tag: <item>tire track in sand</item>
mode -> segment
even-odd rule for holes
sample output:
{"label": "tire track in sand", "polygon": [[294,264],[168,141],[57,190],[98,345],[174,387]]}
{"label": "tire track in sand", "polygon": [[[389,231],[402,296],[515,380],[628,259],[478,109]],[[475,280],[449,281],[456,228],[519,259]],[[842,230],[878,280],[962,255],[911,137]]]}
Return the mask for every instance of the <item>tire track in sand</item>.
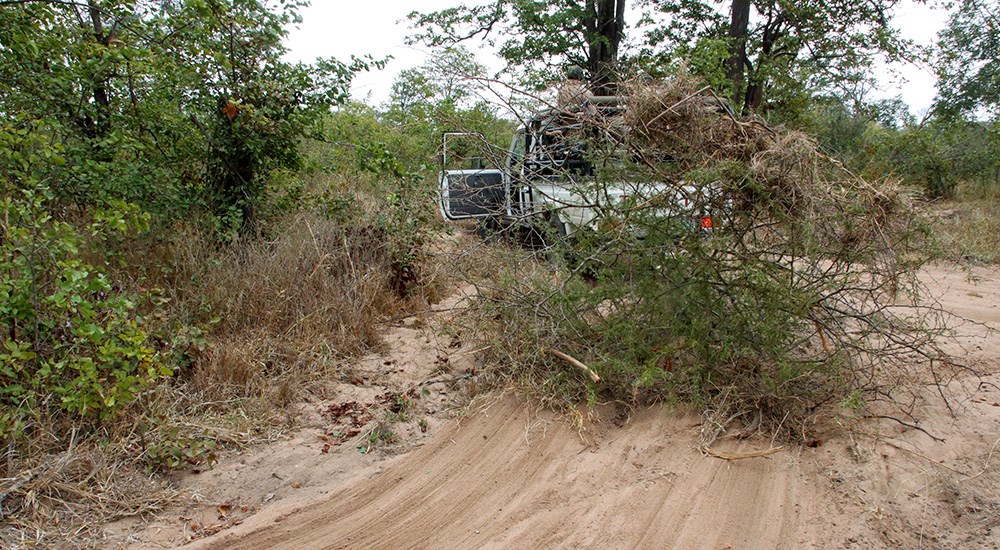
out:
{"label": "tire track in sand", "polygon": [[547,413],[536,414],[514,399],[509,398],[442,430],[424,446],[391,462],[381,473],[332,492],[325,500],[303,508],[261,514],[235,529],[195,544],[195,548],[452,548],[575,547],[778,548],[822,546],[823,514],[824,488],[804,483],[798,460],[784,451],[772,457],[730,462],[704,456],[693,448],[695,417],[674,417],[664,408],[640,412],[624,429],[590,423],[586,432],[575,431],[563,419]]}

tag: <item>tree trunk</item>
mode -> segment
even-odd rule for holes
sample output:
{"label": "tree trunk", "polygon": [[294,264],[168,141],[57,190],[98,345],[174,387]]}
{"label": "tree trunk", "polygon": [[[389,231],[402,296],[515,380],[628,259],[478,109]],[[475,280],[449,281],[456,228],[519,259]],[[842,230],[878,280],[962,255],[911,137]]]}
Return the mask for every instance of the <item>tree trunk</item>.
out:
{"label": "tree trunk", "polygon": [[588,47],[588,68],[591,79],[591,89],[595,95],[613,95],[617,90],[617,65],[619,48],[624,32],[624,14],[627,0],[587,0],[584,25]]}
{"label": "tree trunk", "polygon": [[257,173],[258,156],[247,143],[235,124],[237,118],[245,116],[230,100],[228,96],[218,97],[216,113],[217,120],[211,141],[212,145],[211,157],[214,164],[211,169],[214,195],[218,218],[225,218],[235,212],[240,213],[239,230],[241,234],[253,234],[257,228],[257,200],[262,190],[257,187],[261,184],[256,177]]}
{"label": "tree trunk", "polygon": [[764,89],[767,77],[763,69],[775,54],[775,47],[779,38],[783,35],[786,20],[784,13],[769,13],[767,22],[764,27],[761,39],[761,49],[756,65],[756,70],[749,73],[743,108],[743,113],[758,112],[763,102]]}
{"label": "tree trunk", "polygon": [[746,49],[751,0],[733,0],[731,6],[731,21],[728,34],[729,38],[730,57],[727,61],[727,76],[733,87],[731,97],[734,104],[738,103],[739,99],[743,94],[745,82],[744,74],[748,64]]}
{"label": "tree trunk", "polygon": [[[109,84],[107,78],[100,78],[93,81],[92,94],[97,111],[96,120],[84,121],[83,128],[90,128],[90,138],[101,138],[107,135],[109,128],[110,95],[108,91]],[[97,42],[107,47],[109,42],[110,34],[106,34],[101,10],[95,0],[88,0],[87,4],[94,37]]]}

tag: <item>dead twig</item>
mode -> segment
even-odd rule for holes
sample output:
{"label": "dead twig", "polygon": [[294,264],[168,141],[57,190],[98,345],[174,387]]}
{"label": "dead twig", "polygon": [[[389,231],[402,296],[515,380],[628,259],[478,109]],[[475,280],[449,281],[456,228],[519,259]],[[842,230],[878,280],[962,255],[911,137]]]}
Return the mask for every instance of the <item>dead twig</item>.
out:
{"label": "dead twig", "polygon": [[699,449],[704,453],[717,458],[729,461],[752,458],[765,457],[772,455],[782,450],[783,446],[772,447],[766,450],[754,451],[746,453],[725,453],[717,451],[707,446],[703,446]]}
{"label": "dead twig", "polygon": [[990,468],[990,463],[992,460],[993,455],[998,445],[1000,445],[1000,437],[992,445],[981,471],[973,475],[966,477],[960,481],[966,481],[977,478],[987,472]]}
{"label": "dead twig", "polygon": [[960,475],[966,476],[966,479],[970,479],[974,476],[970,476],[967,472],[964,472],[946,465],[942,462],[915,451],[905,448],[890,441],[884,441],[884,443],[894,448],[902,451],[916,457],[921,458],[935,465],[943,468]]}
{"label": "dead twig", "polygon": [[895,417],[887,415],[873,415],[868,418],[891,420],[911,429],[915,429],[920,431],[935,441],[938,442],[944,443],[946,439],[935,436],[923,428],[915,424],[907,422]]}
{"label": "dead twig", "polygon": [[551,349],[547,352],[580,369],[586,373],[594,383],[600,383],[601,379],[599,375],[584,363],[558,350]]}

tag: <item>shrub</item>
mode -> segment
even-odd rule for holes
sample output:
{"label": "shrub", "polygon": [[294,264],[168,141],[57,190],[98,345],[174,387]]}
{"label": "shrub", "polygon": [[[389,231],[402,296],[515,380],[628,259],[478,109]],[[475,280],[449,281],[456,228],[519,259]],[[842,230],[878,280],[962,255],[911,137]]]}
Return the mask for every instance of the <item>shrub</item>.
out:
{"label": "shrub", "polygon": [[147,338],[135,314],[134,300],[119,291],[104,272],[80,259],[85,238],[95,242],[142,224],[143,219],[130,204],[114,203],[115,208],[96,211],[93,221],[79,229],[54,217],[54,193],[37,175],[36,168],[58,158],[58,151],[43,141],[30,138],[26,134],[6,129],[0,133],[7,156],[6,177],[0,196],[4,221],[0,233],[0,408],[0,436],[31,436],[33,422],[40,418],[66,414],[86,418],[104,419],[116,413],[161,377],[170,374],[147,344]]}

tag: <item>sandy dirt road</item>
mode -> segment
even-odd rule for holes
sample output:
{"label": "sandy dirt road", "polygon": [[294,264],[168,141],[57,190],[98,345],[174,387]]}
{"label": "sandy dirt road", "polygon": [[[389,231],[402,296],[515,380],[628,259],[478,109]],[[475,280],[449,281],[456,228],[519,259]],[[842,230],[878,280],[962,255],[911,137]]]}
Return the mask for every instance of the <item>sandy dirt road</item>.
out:
{"label": "sandy dirt road", "polygon": [[[696,447],[700,418],[663,406],[637,411],[626,420],[609,407],[575,427],[565,417],[538,410],[511,396],[481,400],[467,416],[444,424],[414,451],[388,460],[376,473],[368,470],[352,479],[339,479],[321,498],[276,505],[263,510],[236,527],[192,544],[190,548],[581,548],[1000,548],[1000,382],[995,375],[956,378],[947,388],[954,414],[932,396],[920,408],[920,427],[945,439],[937,442],[922,432],[890,421],[872,421],[849,430],[836,430],[814,447],[785,448],[765,458],[728,461],[705,455]],[[1000,329],[1000,274],[996,270],[936,268],[925,275],[947,309]],[[999,372],[1000,341],[978,324],[960,326],[960,352],[986,372]],[[769,448],[769,439],[722,439],[716,448],[727,453]]]}
{"label": "sandy dirt road", "polygon": [[437,439],[374,477],[331,497],[327,502],[271,517],[270,525],[258,525],[203,544],[199,548],[489,548],[532,547],[746,547],[750,543],[762,548],[797,547],[820,544],[823,534],[819,529],[800,529],[807,519],[821,514],[823,505],[796,466],[798,457],[785,455],[769,460],[725,461],[705,458],[692,446],[699,419],[675,415],[661,408],[644,411],[621,428],[615,426],[601,433],[574,430],[565,420],[545,413],[533,414],[525,404],[507,397],[437,435]]}

